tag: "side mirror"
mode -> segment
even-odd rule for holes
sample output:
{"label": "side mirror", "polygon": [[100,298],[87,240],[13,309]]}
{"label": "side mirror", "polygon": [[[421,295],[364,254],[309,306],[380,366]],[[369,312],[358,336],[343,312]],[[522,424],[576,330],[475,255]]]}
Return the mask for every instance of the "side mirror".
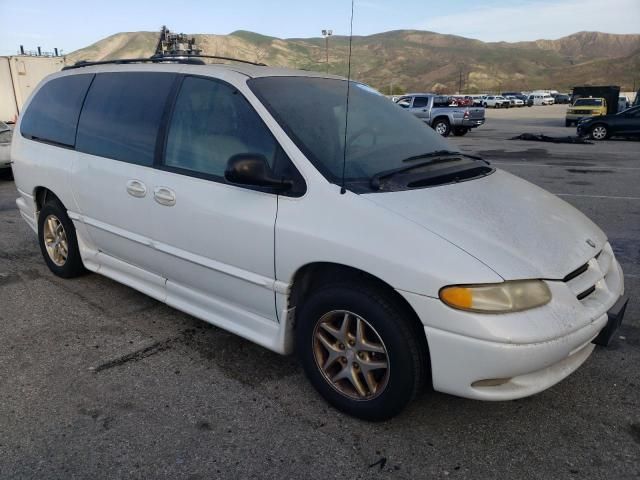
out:
{"label": "side mirror", "polygon": [[229,159],[225,173],[225,179],[236,184],[266,187],[270,187],[278,191],[284,191],[289,190],[292,186],[292,182],[288,180],[279,179],[274,176],[268,163],[266,158],[261,154],[247,153],[234,155]]}

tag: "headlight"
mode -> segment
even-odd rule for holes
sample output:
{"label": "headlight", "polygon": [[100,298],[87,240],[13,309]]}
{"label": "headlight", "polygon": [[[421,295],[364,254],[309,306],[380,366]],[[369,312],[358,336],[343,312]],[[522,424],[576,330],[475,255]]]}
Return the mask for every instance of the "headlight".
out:
{"label": "headlight", "polygon": [[538,280],[524,280],[520,281],[509,281],[497,284],[475,285],[455,285],[442,288],[439,293],[440,299],[450,307],[462,310],[483,313],[497,313],[516,312],[541,306],[551,301],[551,293],[545,282]]}

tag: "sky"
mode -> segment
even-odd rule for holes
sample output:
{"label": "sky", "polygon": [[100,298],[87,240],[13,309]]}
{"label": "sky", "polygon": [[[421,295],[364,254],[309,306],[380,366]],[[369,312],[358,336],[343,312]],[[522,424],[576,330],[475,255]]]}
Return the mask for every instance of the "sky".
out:
{"label": "sky", "polygon": [[[158,31],[163,23],[175,32],[225,34],[242,29],[282,38],[319,36],[322,29],[333,29],[335,34],[349,35],[351,0],[236,0],[229,2],[198,0],[158,0],[154,1],[114,0],[95,2],[88,0],[0,0],[0,55],[14,54],[21,44],[29,51],[41,46],[44,51],[51,51],[56,47],[67,53],[89,45],[107,36],[124,31]],[[355,0],[354,35],[365,35],[398,29],[418,29],[458,35],[485,41],[520,41],[540,39],[555,39],[579,31],[602,31],[610,33],[640,33],[640,0]]]}

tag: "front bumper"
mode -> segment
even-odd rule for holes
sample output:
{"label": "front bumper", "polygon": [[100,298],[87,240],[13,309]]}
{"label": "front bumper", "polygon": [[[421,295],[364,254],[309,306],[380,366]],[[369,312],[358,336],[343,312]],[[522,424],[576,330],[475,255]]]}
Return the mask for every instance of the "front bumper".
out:
{"label": "front bumper", "polygon": [[572,114],[567,113],[565,118],[568,120],[575,122],[579,121],[585,118],[591,118],[597,116],[585,113],[570,113]]}
{"label": "front bumper", "polygon": [[572,334],[552,341],[521,345],[491,342],[472,338],[426,327],[425,332],[429,345],[433,376],[433,386],[435,390],[467,398],[496,401],[517,399],[538,393],[554,385],[572,373],[589,357],[595,346],[592,341],[606,324],[607,318],[606,313],[596,321]]}
{"label": "front bumper", "polygon": [[579,136],[586,135],[589,131],[591,127],[593,124],[593,122],[586,122],[581,124],[579,120],[577,123],[577,133]]}
{"label": "front bumper", "polygon": [[[445,306],[440,300],[405,292],[400,292],[414,309],[423,323],[430,353],[433,388],[438,391],[468,398],[484,400],[509,400],[529,396],[549,388],[575,371],[589,356],[595,347],[593,341],[601,339],[603,330],[608,340],[619,324],[624,303],[624,287],[622,270],[613,255],[611,247],[607,244],[600,254],[589,262],[587,271],[567,281],[547,281],[553,299],[548,305],[521,312],[491,315],[459,311]],[[589,285],[594,285],[593,292],[578,300],[577,294],[590,290]]]}

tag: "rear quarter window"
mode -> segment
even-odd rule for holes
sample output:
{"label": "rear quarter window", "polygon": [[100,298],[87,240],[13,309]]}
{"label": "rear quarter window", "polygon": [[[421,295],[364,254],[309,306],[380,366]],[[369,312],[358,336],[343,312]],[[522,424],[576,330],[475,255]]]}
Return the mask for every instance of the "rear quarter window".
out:
{"label": "rear quarter window", "polygon": [[87,95],[79,122],[76,146],[78,151],[94,155],[146,166],[152,165],[162,117],[176,75],[171,73],[153,72],[98,73]]}
{"label": "rear quarter window", "polygon": [[75,143],[76,131],[79,116],[83,101],[93,78],[94,74],[85,74],[81,75],[72,75],[55,78],[43,85],[37,92],[24,113],[21,121],[20,132],[24,137],[73,147]]}

